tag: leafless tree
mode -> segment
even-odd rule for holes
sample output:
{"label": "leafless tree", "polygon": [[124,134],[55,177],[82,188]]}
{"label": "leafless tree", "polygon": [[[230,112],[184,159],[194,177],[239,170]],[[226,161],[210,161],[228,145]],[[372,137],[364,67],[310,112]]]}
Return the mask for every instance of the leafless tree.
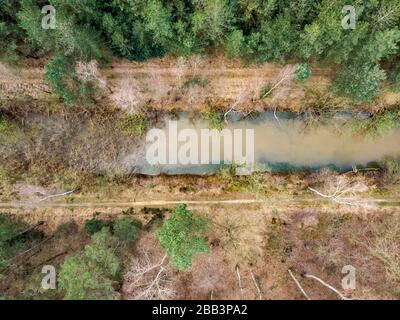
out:
{"label": "leafless tree", "polygon": [[193,273],[193,283],[195,287],[195,290],[202,294],[210,294],[212,297],[214,292],[218,289],[223,272],[223,269],[215,261],[215,257],[209,256],[207,260],[203,262],[196,268],[196,272]]}
{"label": "leafless tree", "polygon": [[305,274],[304,277],[313,279],[317,281],[329,289],[334,292],[339,296],[341,300],[353,300],[350,298],[348,298],[345,296],[338,290],[332,286],[316,276],[309,274]]}
{"label": "leafless tree", "polygon": [[76,73],[79,80],[92,83],[97,87],[101,89],[107,88],[107,82],[105,78],[100,72],[98,65],[98,63],[96,60],[92,60],[86,63],[82,61],[79,61],[76,65]]}
{"label": "leafless tree", "polygon": [[124,284],[122,289],[128,299],[141,300],[139,299],[148,300],[163,300],[170,299],[175,296],[175,292],[170,286],[170,280],[168,274],[166,263],[167,255],[156,261],[155,257],[145,250],[140,255],[140,259],[135,259],[133,260],[129,270],[125,275],[124,280]]}
{"label": "leafless tree", "polygon": [[364,182],[358,181],[355,179],[351,179],[347,176],[345,174],[337,175],[330,174],[327,170],[321,174],[321,178],[324,182],[321,191],[309,186],[309,190],[321,197],[332,201],[339,204],[346,205],[358,206],[368,208],[374,207],[370,200],[364,199],[360,194],[365,192],[369,190],[369,188]]}
{"label": "leafless tree", "polygon": [[[286,87],[289,86],[294,77],[297,66],[295,65],[287,65],[282,68],[282,69],[277,77],[277,78],[274,84],[271,88],[271,89],[264,93],[262,97],[263,98],[267,97],[270,94],[274,91],[286,84]],[[283,95],[283,92],[277,92],[274,98],[275,100],[279,98]]]}
{"label": "leafless tree", "polygon": [[174,75],[176,79],[177,86],[180,87],[184,78],[187,73],[188,65],[187,60],[183,57],[179,57],[176,61],[176,62],[173,68],[172,67],[172,72]]}
{"label": "leafless tree", "polygon": [[[259,99],[260,92],[263,85],[262,76],[257,70],[250,79],[247,79],[240,84],[238,93],[236,95],[232,100],[228,110],[223,115],[226,123],[228,114],[232,112],[237,112],[237,109],[251,103],[251,102]],[[253,110],[253,109],[246,114],[249,115]]]}
{"label": "leafless tree", "polygon": [[139,84],[137,80],[132,77],[126,77],[121,80],[118,87],[114,91],[111,97],[117,107],[125,111],[130,114],[134,113],[140,110],[144,102],[144,98]]}

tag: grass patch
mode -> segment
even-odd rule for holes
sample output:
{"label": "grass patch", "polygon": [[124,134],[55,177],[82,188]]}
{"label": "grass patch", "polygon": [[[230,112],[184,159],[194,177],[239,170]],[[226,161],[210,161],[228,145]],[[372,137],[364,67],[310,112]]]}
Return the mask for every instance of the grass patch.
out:
{"label": "grass patch", "polygon": [[203,88],[207,86],[209,84],[209,80],[205,78],[196,77],[192,77],[188,79],[182,84],[182,89],[185,89],[197,86],[203,87]]}
{"label": "grass patch", "polygon": [[13,144],[17,142],[17,127],[12,123],[8,120],[1,116],[0,117],[0,139],[5,142]]}
{"label": "grass patch", "polygon": [[142,114],[136,114],[132,115],[126,116],[118,120],[117,127],[122,130],[125,134],[135,136],[140,138],[141,137],[146,133],[149,125],[149,122],[146,116]]}

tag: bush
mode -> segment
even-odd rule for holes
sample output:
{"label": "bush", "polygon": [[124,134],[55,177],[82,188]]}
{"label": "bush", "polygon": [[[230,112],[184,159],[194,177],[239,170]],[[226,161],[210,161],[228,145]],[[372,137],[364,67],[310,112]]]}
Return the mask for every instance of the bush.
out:
{"label": "bush", "polygon": [[203,116],[208,120],[210,129],[214,129],[220,131],[224,128],[224,123],[225,121],[224,114],[218,110],[210,110],[203,112]]}
{"label": "bush", "polygon": [[133,114],[135,115],[130,115],[122,118],[118,121],[117,126],[126,134],[135,136],[140,138],[144,135],[147,130],[148,126],[148,120],[145,115],[141,114]]}
{"label": "bush", "polygon": [[195,255],[202,252],[209,253],[210,249],[209,245],[205,236],[205,232],[208,228],[208,225],[205,219],[201,218],[194,219],[191,211],[188,210],[186,204],[180,204],[175,210],[171,217],[165,221],[163,226],[155,232],[160,243],[166,250],[166,252],[170,259],[172,264],[179,270],[183,270],[191,268],[192,264],[192,260]]}
{"label": "bush", "polygon": [[229,59],[236,58],[243,56],[245,41],[242,30],[234,30],[234,31],[230,33],[227,39],[225,46],[225,50],[226,54]]}
{"label": "bush", "polygon": [[305,81],[311,76],[312,72],[308,64],[306,63],[300,63],[302,64],[298,64],[295,72],[296,76],[296,79],[301,82],[303,82]]}
{"label": "bush", "polygon": [[382,164],[382,166],[385,172],[385,181],[390,184],[394,184],[400,182],[400,162],[393,159],[386,159]]}
{"label": "bush", "polygon": [[385,110],[375,113],[371,117],[364,119],[360,119],[356,118],[347,124],[347,130],[352,134],[356,134],[366,136],[370,138],[375,138],[381,136],[390,132],[398,128],[399,124],[400,116],[399,112],[386,110]]}
{"label": "bush", "polygon": [[74,67],[74,61],[70,58],[65,57],[61,54],[56,54],[48,63],[45,68],[45,79],[50,85],[54,94],[60,94],[63,99],[65,104],[70,105],[75,103],[78,97],[78,89],[76,86],[77,79],[76,79]]}
{"label": "bush", "polygon": [[109,224],[104,221],[100,220],[94,217],[93,218],[85,221],[85,225],[84,228],[86,233],[90,235],[92,235],[97,232],[98,232],[104,227],[108,225]]}
{"label": "bush", "polygon": [[131,243],[135,241],[138,237],[142,226],[141,222],[131,217],[128,216],[120,218],[114,225],[113,228],[113,233],[116,238],[122,241],[125,241]]}
{"label": "bush", "polygon": [[336,77],[333,87],[334,92],[341,94],[349,98],[354,103],[372,102],[378,92],[381,83],[386,77],[385,71],[377,65],[365,64],[361,66],[357,65],[353,65],[343,68]]}
{"label": "bush", "polygon": [[272,88],[273,90],[273,85],[269,83],[266,84],[261,88],[260,93],[260,99],[262,99],[266,98],[271,95],[273,91]]}

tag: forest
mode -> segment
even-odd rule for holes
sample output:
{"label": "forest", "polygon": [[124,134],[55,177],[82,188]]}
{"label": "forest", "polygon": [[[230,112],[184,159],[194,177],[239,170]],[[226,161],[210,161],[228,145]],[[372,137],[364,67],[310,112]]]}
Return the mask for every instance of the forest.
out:
{"label": "forest", "polygon": [[352,1],[356,11],[356,29],[346,29],[340,27],[343,17],[342,8],[347,2],[343,0],[326,1],[303,0],[296,1],[284,0],[195,0],[191,1],[177,0],[117,0],[113,1],[79,0],[50,0],[49,4],[56,8],[57,28],[53,30],[41,29],[42,14],[41,9],[49,1],[15,0],[4,0],[0,5],[0,40],[3,45],[0,52],[3,61],[15,62],[24,57],[51,57],[46,66],[46,78],[55,93],[61,94],[67,104],[72,103],[91,91],[91,82],[77,79],[74,66],[77,61],[87,62],[91,60],[106,61],[112,55],[133,60],[144,60],[169,54],[176,56],[188,56],[201,53],[224,52],[228,58],[239,58],[249,64],[273,61],[282,63],[292,60],[336,65],[337,69],[332,90],[358,103],[371,101],[376,95],[381,83],[388,79],[394,88],[400,88],[400,56],[398,44],[400,40],[399,20],[400,16],[399,3],[395,0]]}

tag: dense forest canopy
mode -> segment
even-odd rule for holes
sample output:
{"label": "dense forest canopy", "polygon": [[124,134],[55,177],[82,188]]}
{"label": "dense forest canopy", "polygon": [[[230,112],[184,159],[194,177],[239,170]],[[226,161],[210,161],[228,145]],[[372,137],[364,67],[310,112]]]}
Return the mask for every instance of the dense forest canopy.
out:
{"label": "dense forest canopy", "polygon": [[[0,53],[2,61],[12,61],[24,56],[37,57],[52,55],[47,68],[46,79],[52,84],[55,92],[63,94],[65,101],[74,100],[73,91],[61,87],[60,82],[74,82],[74,63],[79,60],[88,61],[94,59],[102,61],[109,53],[132,60],[143,60],[168,54],[180,56],[217,51],[224,51],[229,58],[240,58],[249,63],[271,61],[284,62],[290,59],[306,62],[319,62],[339,65],[337,77],[341,82],[335,85],[335,90],[350,97],[355,101],[363,101],[385,79],[399,82],[400,3],[396,0],[355,0],[350,4],[355,8],[356,18],[355,29],[344,29],[341,22],[347,13],[341,10],[350,3],[344,0],[130,0],[3,0],[0,5]],[[43,16],[42,7],[49,4],[56,8],[56,29],[42,29],[41,24]],[[353,76],[360,70],[366,83],[361,83],[359,78]]]}

